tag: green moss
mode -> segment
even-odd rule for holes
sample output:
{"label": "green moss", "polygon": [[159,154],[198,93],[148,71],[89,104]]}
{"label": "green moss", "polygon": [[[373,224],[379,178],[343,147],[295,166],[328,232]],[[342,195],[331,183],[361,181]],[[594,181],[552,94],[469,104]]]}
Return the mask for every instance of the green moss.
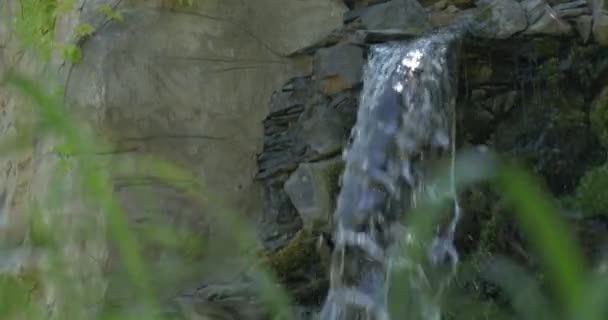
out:
{"label": "green moss", "polygon": [[603,214],[608,215],[608,164],[603,165],[589,170],[582,178],[576,190],[576,207],[583,211],[585,214],[592,215],[599,215]]}
{"label": "green moss", "polygon": [[302,229],[296,233],[287,246],[277,252],[269,254],[266,256],[263,263],[267,265],[281,278],[285,278],[295,270],[303,266],[308,265],[312,262],[317,255],[315,245],[314,236],[308,232]]}
{"label": "green moss", "polygon": [[591,127],[594,133],[598,138],[600,142],[605,148],[608,147],[608,93],[606,89],[605,92],[595,99],[592,105],[590,116]]}
{"label": "green moss", "polygon": [[560,62],[558,58],[553,57],[549,59],[542,64],[539,69],[539,75],[544,79],[550,84],[555,84],[562,80],[563,74],[559,67]]}
{"label": "green moss", "polygon": [[532,39],[528,45],[524,47],[527,56],[528,56],[535,60],[547,57],[552,57],[556,54],[554,53],[559,51],[560,47],[560,43],[557,39],[549,37],[542,37],[540,38]]}
{"label": "green moss", "polygon": [[586,113],[581,110],[575,109],[563,109],[559,111],[552,114],[551,117],[552,122],[557,130],[561,133],[568,134],[568,130],[574,128],[580,128],[585,126],[587,117]]}

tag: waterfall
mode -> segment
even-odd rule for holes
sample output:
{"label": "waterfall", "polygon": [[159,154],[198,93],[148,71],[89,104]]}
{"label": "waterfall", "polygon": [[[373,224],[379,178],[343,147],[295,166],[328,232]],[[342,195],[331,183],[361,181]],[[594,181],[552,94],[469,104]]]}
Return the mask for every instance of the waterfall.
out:
{"label": "waterfall", "polygon": [[[423,167],[427,161],[454,151],[453,119],[457,85],[456,77],[460,32],[452,30],[443,30],[407,43],[401,42],[376,45],[371,48],[370,57],[364,73],[364,84],[356,124],[351,133],[351,141],[343,155],[346,165],[341,181],[341,189],[334,217],[335,246],[330,269],[330,288],[320,316],[320,320],[386,320],[390,319],[387,304],[391,266],[400,260],[407,261],[407,257],[396,255],[395,249],[407,236],[407,227],[399,222],[416,204],[420,195],[433,196],[433,186],[426,183],[428,171]],[[454,266],[459,258],[453,243],[454,231],[461,213],[453,189],[454,199],[451,221],[446,226],[438,227],[432,243],[428,244],[428,259],[430,264],[439,264],[449,260]],[[440,310],[430,304],[424,319],[438,319]]]}

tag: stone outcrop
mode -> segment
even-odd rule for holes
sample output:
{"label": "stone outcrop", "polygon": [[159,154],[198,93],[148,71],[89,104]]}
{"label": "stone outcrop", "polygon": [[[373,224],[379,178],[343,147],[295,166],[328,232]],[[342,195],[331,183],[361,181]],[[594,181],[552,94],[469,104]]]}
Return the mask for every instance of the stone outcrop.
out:
{"label": "stone outcrop", "polygon": [[320,49],[316,52],[315,59],[315,74],[318,78],[318,86],[320,91],[328,96],[339,92],[343,90],[352,88],[361,82],[362,72],[364,62],[362,49],[353,45],[342,45],[329,48]]}
{"label": "stone outcrop", "polygon": [[430,26],[422,7],[416,0],[393,0],[387,2],[369,6],[365,8],[360,15],[363,26],[369,30],[380,30],[384,29],[399,30],[411,30],[416,33],[428,30]]}
{"label": "stone outcrop", "polygon": [[[312,70],[312,57],[293,54],[321,40],[341,24],[346,7],[339,1],[260,0],[254,3],[238,1],[195,1],[191,7],[180,6],[177,1],[121,1],[76,1],[73,11],[59,16],[56,22],[55,39],[59,44],[74,43],[82,49],[82,60],[77,64],[65,63],[58,54],[53,56],[50,73],[56,75],[58,70],[72,116],[91,125],[93,131],[111,145],[95,151],[94,161],[110,173],[117,198],[127,214],[130,232],[137,237],[145,237],[144,231],[159,224],[174,228],[183,235],[195,233],[202,242],[212,238],[219,243],[230,243],[237,235],[217,227],[225,212],[217,212],[216,204],[226,203],[243,218],[254,219],[262,215],[262,188],[253,179],[257,172],[256,154],[263,146],[263,122],[272,90],[289,78],[308,75]],[[34,148],[1,164],[7,176],[0,181],[4,210],[11,213],[1,237],[13,238],[12,243],[19,244],[27,233],[28,219],[25,213],[30,195],[43,201],[51,183],[73,184],[75,169],[58,180],[53,170],[62,160],[53,150],[56,140],[38,139]],[[98,291],[97,302],[105,295],[109,305],[130,305],[139,299],[128,281],[116,246],[106,247],[103,235],[105,222],[102,216],[79,204],[78,190],[66,189],[66,212],[74,212],[70,219],[79,222],[65,229],[66,238],[82,224],[98,228],[86,250],[66,253],[67,263],[80,265],[91,273],[90,291]],[[167,299],[188,287],[197,286],[209,279],[217,280],[241,272],[238,263],[219,249],[206,245],[204,254],[164,249],[144,242],[144,265],[155,276],[148,285],[161,288],[158,298]],[[147,167],[148,159],[170,161],[187,170],[191,181],[205,186],[208,199],[202,201],[187,193],[182,185],[188,181],[165,181],[158,170]],[[4,39],[14,37],[3,22],[0,31],[0,71],[7,71],[7,65],[28,71],[36,63],[19,60],[17,42]],[[4,134],[10,134],[20,116],[17,112],[20,101],[3,91],[0,96],[3,113],[1,129]],[[108,5],[123,17],[113,21],[99,12],[98,5]],[[78,36],[73,30],[84,22],[94,29],[90,36]],[[109,274],[109,284],[97,283],[102,269]],[[17,8],[12,0],[3,7]],[[57,223],[69,215],[56,215]],[[91,211],[90,219],[81,213]]]}
{"label": "stone outcrop", "polygon": [[[480,145],[523,160],[542,180],[572,218],[581,235],[594,234],[586,248],[595,253],[602,250],[601,230],[608,224],[598,222],[606,212],[587,185],[604,186],[606,142],[605,83],[608,78],[606,11],[606,0],[582,1],[516,0],[355,0],[351,1],[321,0],[198,1],[186,9],[166,0],[124,0],[116,7],[125,21],[109,21],[95,9],[99,4],[115,4],[107,0],[84,0],[56,22],[56,42],[75,42],[83,49],[80,64],[65,63],[54,55],[51,73],[59,72],[71,116],[91,124],[93,131],[111,142],[92,157],[111,173],[116,196],[127,213],[130,232],[140,238],[146,229],[161,224],[176,229],[195,243],[214,243],[198,248],[165,249],[144,242],[144,263],[155,276],[149,285],[162,288],[160,296],[163,302],[176,296],[197,313],[220,310],[234,317],[266,315],[261,305],[233,306],[255,295],[233,282],[232,276],[241,272],[235,238],[242,229],[221,227],[226,213],[217,209],[216,203],[227,204],[242,217],[260,220],[257,229],[270,268],[307,313],[317,308],[327,284],[317,246],[331,251],[330,219],[340,183],[341,155],[356,117],[363,69],[370,44],[409,39],[437,27],[473,17],[474,25],[464,44],[458,106],[458,146]],[[21,248],[31,235],[31,199],[41,202],[54,191],[67,193],[65,207],[44,211],[47,220],[65,224],[65,258],[84,281],[78,290],[97,293],[90,298],[130,306],[138,297],[129,284],[117,249],[105,240],[107,221],[99,210],[81,202],[74,164],[56,152],[53,139],[36,139],[18,153],[6,155],[0,163],[0,237],[11,249],[10,257],[26,256],[33,262],[36,256]],[[485,248],[529,262],[515,225],[500,219],[508,213],[496,197],[475,189],[463,196],[466,220],[461,227],[457,246],[466,254]],[[0,74],[14,66],[34,76],[44,73],[29,54],[22,56],[5,19],[0,19]],[[17,94],[0,86],[0,134],[10,137],[31,124],[30,115],[22,110],[23,102]],[[149,158],[168,160],[188,170],[182,182],[162,180],[158,168],[145,166]],[[193,182],[206,184],[208,194],[193,197],[183,185]],[[78,38],[73,27],[86,22],[96,29],[91,36]],[[485,226],[498,223],[493,241],[482,237]],[[74,235],[84,229],[91,238],[87,242]],[[5,263],[5,270],[18,270],[23,265]],[[55,167],[68,163],[68,171],[55,173]]]}
{"label": "stone outcrop", "polygon": [[479,2],[481,13],[477,16],[477,20],[473,29],[473,34],[477,36],[487,38],[506,39],[521,31],[525,30],[528,26],[528,22],[526,17],[525,12],[520,3],[514,0],[485,0]]}
{"label": "stone outcrop", "polygon": [[[600,47],[592,32],[594,20],[586,1],[514,1],[505,1],[461,1],[420,1],[431,25],[437,27],[473,17],[471,33],[464,41],[458,105],[458,145],[489,148],[504,156],[520,159],[534,172],[540,176],[547,189],[560,200],[565,215],[584,210],[568,201],[581,189],[581,179],[604,161],[605,146],[598,146],[603,131],[600,107],[590,108],[592,100],[598,106],[606,74],[606,51]],[[331,236],[326,233],[331,227],[325,218],[332,203],[326,191],[339,184],[339,178],[334,177],[332,183],[318,183],[325,157],[334,157],[345,145],[334,141],[336,125],[324,113],[335,100],[345,100],[354,118],[361,86],[344,85],[338,90],[324,90],[314,82],[327,76],[326,68],[316,67],[311,79],[293,79],[276,92],[271,107],[278,110],[298,107],[281,128],[283,133],[280,148],[274,148],[279,126],[266,126],[265,147],[258,158],[260,169],[258,177],[266,187],[267,211],[273,211],[264,224],[265,245],[270,250],[286,247],[291,237],[269,236],[288,229],[287,234],[296,234],[299,228],[316,233],[320,240],[319,255],[332,246]],[[511,213],[501,205],[499,196],[475,188],[467,191],[462,200],[466,218],[459,228],[458,249],[466,256],[484,250],[507,255],[524,264],[530,263],[531,256],[514,221],[503,217]],[[366,58],[368,46],[381,42],[410,39],[412,34],[396,32],[388,25],[372,30],[367,29],[363,19],[365,15],[398,2],[392,1],[373,2],[351,1],[351,12],[345,15],[345,27],[335,32],[340,36],[312,47],[310,52],[318,57],[329,52],[340,52],[356,44]],[[310,142],[298,135],[305,126],[312,125],[320,140],[335,147],[319,148],[313,154]],[[593,223],[589,218],[573,218],[572,223],[582,240]],[[587,252],[601,251],[606,242],[595,238],[584,245]],[[358,68],[360,60],[329,73],[346,79],[350,68]],[[280,114],[271,112],[266,119],[268,124],[280,120]],[[593,180],[595,185],[604,184],[602,175]],[[486,239],[483,233],[497,234],[493,240]],[[494,222],[496,230],[485,231]],[[292,222],[278,221],[291,216]],[[299,90],[294,90],[294,83],[300,83]],[[305,116],[317,112],[318,118]]]}

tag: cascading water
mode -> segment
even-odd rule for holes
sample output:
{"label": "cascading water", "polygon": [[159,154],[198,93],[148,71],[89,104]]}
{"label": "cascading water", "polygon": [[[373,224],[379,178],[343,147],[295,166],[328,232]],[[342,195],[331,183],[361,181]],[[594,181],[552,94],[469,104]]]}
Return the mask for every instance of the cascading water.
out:
{"label": "cascading water", "polygon": [[[456,69],[460,31],[445,30],[409,43],[393,43],[374,46],[364,75],[364,86],[356,124],[352,132],[352,142],[343,155],[346,164],[335,214],[335,243],[330,274],[330,289],[320,316],[321,320],[390,319],[387,304],[391,266],[400,260],[407,262],[408,256],[397,256],[393,253],[402,239],[407,238],[407,228],[400,224],[400,220],[407,211],[415,207],[420,195],[433,196],[433,188],[428,183],[424,166],[428,159],[453,151],[453,136],[451,132],[456,94],[456,78],[453,74]],[[454,199],[452,219],[446,227],[438,230],[427,250],[430,264],[438,264],[449,259],[454,266],[457,262],[458,256],[453,244],[454,231],[460,215],[458,204]],[[422,316],[425,319],[439,319],[439,309],[430,304]],[[414,266],[419,281],[424,278],[424,270],[419,266]]]}

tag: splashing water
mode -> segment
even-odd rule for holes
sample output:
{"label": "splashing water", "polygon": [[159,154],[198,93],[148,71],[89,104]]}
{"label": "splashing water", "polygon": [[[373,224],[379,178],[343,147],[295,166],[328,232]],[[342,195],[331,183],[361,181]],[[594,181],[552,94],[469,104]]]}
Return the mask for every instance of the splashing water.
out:
{"label": "splashing water", "polygon": [[[356,124],[352,132],[352,142],[343,155],[346,165],[335,215],[335,243],[330,274],[330,289],[320,316],[320,320],[386,320],[390,319],[387,304],[391,266],[398,265],[414,269],[413,287],[425,282],[424,267],[408,265],[408,257],[395,254],[401,242],[417,241],[399,221],[407,211],[415,207],[420,196],[433,197],[434,187],[424,181],[428,179],[425,165],[428,161],[450,151],[454,152],[453,125],[457,78],[452,75],[456,69],[460,33],[455,31],[442,31],[409,43],[393,43],[374,46],[364,75],[364,85]],[[454,232],[460,216],[459,204],[454,200],[451,222],[442,230],[437,226],[437,232],[427,249],[430,263],[435,265],[449,260],[454,268],[459,258],[453,244]],[[439,319],[439,308],[428,303],[421,317],[425,319]],[[451,190],[455,198],[455,190]]]}

